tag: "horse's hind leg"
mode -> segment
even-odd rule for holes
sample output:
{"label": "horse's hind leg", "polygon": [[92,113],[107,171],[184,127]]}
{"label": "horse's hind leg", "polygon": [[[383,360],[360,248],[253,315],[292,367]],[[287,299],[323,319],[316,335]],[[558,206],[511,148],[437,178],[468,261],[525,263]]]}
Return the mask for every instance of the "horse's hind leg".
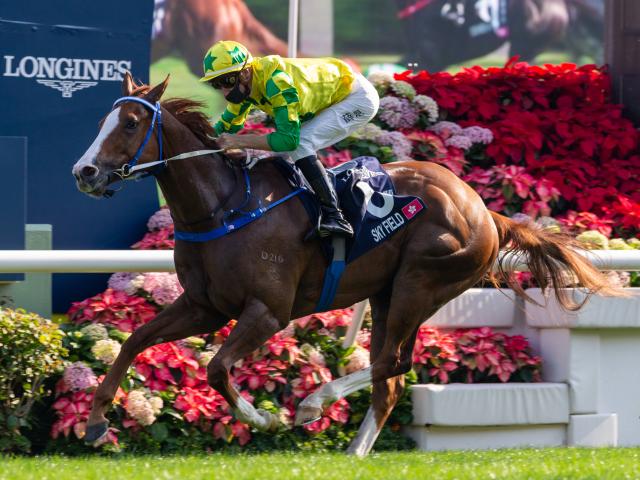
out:
{"label": "horse's hind leg", "polygon": [[[362,456],[367,455],[373,446],[381,430],[396,404],[404,392],[404,375],[399,375],[391,378],[373,383],[372,404],[369,408],[356,437],[349,446],[347,453]],[[387,330],[388,300],[385,308],[372,309],[373,323],[371,342],[371,360],[373,364],[379,356],[384,344]],[[419,327],[416,327],[409,340],[404,345],[400,354],[400,361],[411,369],[413,350],[417,333]]]}
{"label": "horse's hind leg", "polygon": [[[384,424],[404,390],[404,375],[400,375],[373,383],[372,405],[361,425],[358,434],[349,447],[348,453],[364,456],[370,451]],[[324,407],[356,391],[371,385],[372,366],[325,384],[308,397],[299,405],[296,415],[296,425],[312,422],[320,418]],[[384,345],[387,329],[386,325],[389,308],[389,295],[380,295],[370,299],[372,309],[373,325],[371,344],[371,359],[374,366]],[[412,354],[418,327],[417,326],[400,353],[400,361],[406,369],[410,369],[412,362]]]}
{"label": "horse's hind leg", "polygon": [[470,286],[470,284],[461,289],[459,285],[447,284],[436,285],[437,281],[427,283],[424,277],[415,277],[407,275],[401,280],[394,283],[393,295],[386,322],[386,328],[383,344],[372,365],[372,380],[374,384],[406,373],[412,368],[411,355],[403,356],[402,352],[407,348],[413,350],[417,330],[422,323],[435,314],[440,307]]}
{"label": "horse's hind leg", "polygon": [[194,335],[208,333],[224,326],[228,319],[212,315],[190,305],[185,296],[183,295],[160,313],[150,322],[140,327],[125,341],[117,358],[108,371],[103,381],[98,387],[95,393],[91,412],[88,419],[86,433],[84,439],[86,443],[94,443],[107,433],[108,423],[105,415],[113,400],[118,387],[132,362],[138,354],[147,348],[156,344],[173,341]]}
{"label": "horse's hind leg", "polygon": [[436,280],[430,281],[426,273],[409,266],[398,274],[394,282],[393,291],[386,318],[374,319],[374,332],[372,332],[372,367],[371,378],[373,385],[372,405],[369,409],[356,437],[348,449],[348,453],[364,456],[370,451],[381,429],[404,391],[404,376],[412,367],[412,355],[418,330],[421,324],[429,318],[446,302],[458,295],[473,283],[471,276],[462,281],[449,280],[443,275],[436,276]]}
{"label": "horse's hind leg", "polygon": [[[400,375],[383,381],[373,383],[372,404],[369,408],[365,417],[360,426],[356,437],[349,446],[347,450],[347,454],[354,454],[358,456],[366,456],[372,448],[379,434],[398,401],[404,392],[404,375]],[[412,349],[407,348],[408,354],[412,355]]]}

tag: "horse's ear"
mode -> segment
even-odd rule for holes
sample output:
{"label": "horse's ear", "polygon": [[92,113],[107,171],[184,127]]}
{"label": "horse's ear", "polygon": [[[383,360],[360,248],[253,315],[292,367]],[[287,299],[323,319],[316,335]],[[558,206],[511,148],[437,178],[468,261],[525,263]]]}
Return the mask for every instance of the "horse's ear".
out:
{"label": "horse's ear", "polygon": [[168,86],[170,75],[168,75],[163,82],[157,85],[150,90],[145,96],[146,100],[152,103],[159,101]]}
{"label": "horse's ear", "polygon": [[129,71],[126,71],[122,83],[122,94],[125,96],[131,96],[134,90],[135,85],[132,77]]}

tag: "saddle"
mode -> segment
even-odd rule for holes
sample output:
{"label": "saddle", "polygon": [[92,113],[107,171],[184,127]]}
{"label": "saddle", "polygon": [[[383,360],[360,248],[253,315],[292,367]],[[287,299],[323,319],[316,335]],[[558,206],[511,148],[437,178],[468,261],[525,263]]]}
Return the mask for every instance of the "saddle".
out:
{"label": "saddle", "polygon": [[[397,195],[391,179],[375,157],[359,157],[328,170],[339,198],[339,203],[345,217],[354,230],[354,236],[345,240],[344,262],[348,264],[385,241],[408,224],[412,219],[423,211],[426,207],[423,201],[417,197]],[[279,158],[274,160],[278,168],[293,188],[305,188],[308,194],[300,196],[312,225],[316,225],[319,218],[320,204],[310,190],[304,178],[295,166],[283,159]],[[330,237],[321,239],[323,251],[329,262],[334,259],[335,240]]]}
{"label": "saddle", "polygon": [[[325,272],[322,291],[315,308],[316,312],[327,311],[332,305],[343,273],[347,265],[390,238],[426,209],[424,202],[418,197],[397,195],[392,180],[375,157],[359,157],[327,170],[338,194],[340,207],[346,219],[353,227],[354,237],[333,236],[320,238],[322,249],[328,264]],[[316,225],[319,219],[320,205],[318,200],[308,187],[305,179],[295,166],[280,157],[273,161],[295,190],[303,189],[306,194],[299,196],[308,214],[312,225]]]}

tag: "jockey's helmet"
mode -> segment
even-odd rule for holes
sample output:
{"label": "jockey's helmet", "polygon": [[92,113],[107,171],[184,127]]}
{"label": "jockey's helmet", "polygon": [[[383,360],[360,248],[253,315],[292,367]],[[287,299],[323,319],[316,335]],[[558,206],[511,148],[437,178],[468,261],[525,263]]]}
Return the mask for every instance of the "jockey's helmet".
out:
{"label": "jockey's helmet", "polygon": [[203,60],[203,66],[204,76],[199,80],[205,82],[209,81],[221,75],[242,70],[247,64],[251,63],[253,59],[247,48],[243,45],[234,41],[223,40],[217,42],[210,47]]}

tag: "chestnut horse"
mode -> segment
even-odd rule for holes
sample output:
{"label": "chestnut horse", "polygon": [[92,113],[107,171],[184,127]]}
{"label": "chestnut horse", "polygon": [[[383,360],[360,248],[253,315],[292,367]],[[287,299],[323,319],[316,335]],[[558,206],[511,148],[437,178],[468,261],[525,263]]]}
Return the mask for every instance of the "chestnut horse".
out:
{"label": "chestnut horse", "polygon": [[[384,165],[399,194],[422,197],[428,210],[388,240],[347,266],[330,309],[344,308],[369,297],[372,309],[371,366],[322,386],[298,406],[296,425],[319,419],[323,407],[355,391],[373,385],[372,404],[348,452],[366,456],[402,392],[405,374],[412,366],[412,352],[418,328],[442,306],[488,275],[501,247],[527,254],[529,267],[540,286],[552,285],[564,307],[577,308],[562,292],[562,269],[569,269],[587,292],[616,293],[590,264],[571,249],[573,242],[561,235],[513,221],[487,209],[479,195],[447,169],[429,162],[408,161]],[[234,317],[238,324],[207,367],[207,382],[225,398],[238,419],[260,430],[276,430],[279,426],[275,414],[253,408],[230,383],[229,369],[294,319],[313,313],[323,286],[326,263],[318,240],[303,241],[312,225],[301,202],[295,199],[280,204],[256,221],[215,240],[199,243],[176,240],[174,255],[176,270],[185,292],[153,320],[137,329],[125,342],[120,353],[96,392],[84,439],[91,443],[105,435],[109,424],[105,416],[120,383],[136,355],[152,345],[216,331]],[[157,159],[216,147],[212,129],[198,103],[182,98],[159,103],[169,79],[154,87],[136,85],[128,73],[121,84],[124,95],[102,122],[97,138],[72,169],[79,189],[92,197],[104,197],[112,180],[128,170],[135,156],[140,166],[153,165]],[[201,233],[221,226],[224,213],[246,201],[242,170],[221,154],[211,153],[179,161],[161,162],[166,167],[155,174],[178,230]],[[262,160],[250,170],[252,194],[248,209],[278,201],[292,192],[272,161]],[[158,111],[163,115],[163,125],[153,128]]]}

